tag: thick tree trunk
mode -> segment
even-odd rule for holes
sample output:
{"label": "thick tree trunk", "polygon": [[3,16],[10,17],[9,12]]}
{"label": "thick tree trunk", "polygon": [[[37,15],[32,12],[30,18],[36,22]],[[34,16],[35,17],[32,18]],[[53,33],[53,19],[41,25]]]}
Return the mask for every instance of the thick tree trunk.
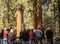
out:
{"label": "thick tree trunk", "polygon": [[37,0],[37,26],[40,25],[42,25],[42,11],[41,4],[41,0]]}
{"label": "thick tree trunk", "polygon": [[34,5],[34,10],[35,14],[34,19],[34,28],[36,29],[38,25],[42,25],[42,13],[41,2],[40,0],[34,0],[33,7]]}
{"label": "thick tree trunk", "polygon": [[16,29],[17,33],[16,36],[19,37],[20,36],[20,32],[22,28],[22,12],[21,8],[18,8],[16,12],[16,14],[17,20],[16,18],[17,22],[17,31]]}
{"label": "thick tree trunk", "polygon": [[33,4],[34,10],[34,15],[35,13],[34,18],[34,28],[37,29],[37,15],[36,10],[37,10],[36,6],[37,2],[36,1],[38,0],[34,0]]}

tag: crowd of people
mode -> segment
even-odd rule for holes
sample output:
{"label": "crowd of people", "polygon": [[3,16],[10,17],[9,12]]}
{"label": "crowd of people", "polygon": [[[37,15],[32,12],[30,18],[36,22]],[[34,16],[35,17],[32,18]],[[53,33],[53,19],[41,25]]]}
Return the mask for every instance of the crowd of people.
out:
{"label": "crowd of people", "polygon": [[8,29],[10,28],[3,28],[5,29],[0,29],[0,44],[14,44],[14,39],[15,41],[16,36],[14,32],[14,29],[12,28]]}
{"label": "crowd of people", "polygon": [[[45,30],[43,26],[38,26],[38,28],[36,29],[29,29],[23,28],[25,29],[21,30],[19,40],[20,38],[20,44],[43,44],[43,40],[45,39],[44,34],[44,30]],[[17,44],[15,42],[16,38],[16,34],[14,33],[14,29],[13,28],[9,29],[7,28],[5,28],[1,31],[0,29],[0,44]],[[47,41],[50,41],[50,44],[53,44],[53,31],[50,31],[52,30],[48,27],[46,30],[46,33]]]}

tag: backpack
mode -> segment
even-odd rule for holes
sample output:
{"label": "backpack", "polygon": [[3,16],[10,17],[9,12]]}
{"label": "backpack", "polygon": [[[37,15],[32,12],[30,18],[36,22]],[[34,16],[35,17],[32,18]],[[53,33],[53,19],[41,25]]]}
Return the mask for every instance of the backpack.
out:
{"label": "backpack", "polygon": [[42,37],[42,31],[38,30],[36,32],[36,37],[38,38]]}
{"label": "backpack", "polygon": [[13,37],[14,39],[14,33],[9,33],[8,36],[8,41],[9,43],[12,39]]}

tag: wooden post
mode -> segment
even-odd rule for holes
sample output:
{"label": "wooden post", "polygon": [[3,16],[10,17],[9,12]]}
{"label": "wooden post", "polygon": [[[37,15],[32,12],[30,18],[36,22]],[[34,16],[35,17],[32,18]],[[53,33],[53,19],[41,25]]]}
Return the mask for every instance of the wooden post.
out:
{"label": "wooden post", "polygon": [[22,28],[22,9],[20,8],[18,8],[16,12],[16,16],[17,24],[17,31],[16,29],[17,33],[16,36],[19,37],[20,36],[20,32]]}

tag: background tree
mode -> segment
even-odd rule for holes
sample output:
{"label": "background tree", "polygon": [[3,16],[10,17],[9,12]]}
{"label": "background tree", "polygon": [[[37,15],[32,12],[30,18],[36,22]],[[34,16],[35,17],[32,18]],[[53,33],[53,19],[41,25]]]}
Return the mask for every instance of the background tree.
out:
{"label": "background tree", "polygon": [[59,34],[60,32],[60,0],[58,0],[58,12],[59,24]]}

